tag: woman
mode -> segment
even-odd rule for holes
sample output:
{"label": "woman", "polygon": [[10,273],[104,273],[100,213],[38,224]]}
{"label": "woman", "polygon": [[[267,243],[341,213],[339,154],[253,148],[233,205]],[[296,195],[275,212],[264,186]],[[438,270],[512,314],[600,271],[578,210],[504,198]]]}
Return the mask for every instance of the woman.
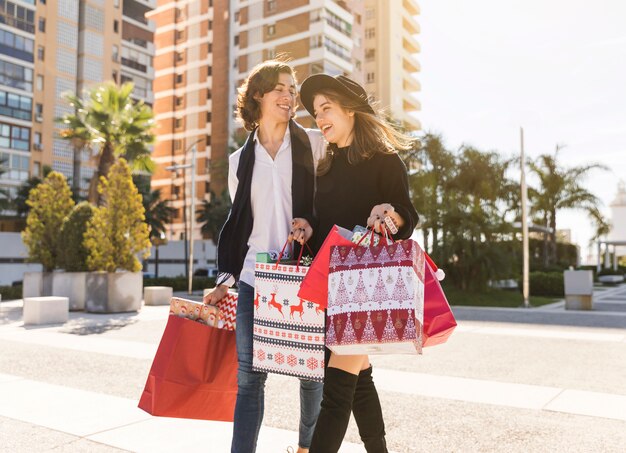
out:
{"label": "woman", "polygon": [[[367,93],[359,84],[343,76],[332,77],[323,73],[306,78],[301,87],[301,101],[316,122],[329,144],[326,155],[319,165],[316,185],[315,206],[316,218],[313,227],[313,244],[318,249],[334,224],[351,230],[357,225],[365,223],[379,232],[385,223],[392,230],[394,239],[407,239],[416,227],[418,216],[410,200],[406,168],[396,152],[409,148],[410,139],[399,133],[378,116],[368,101]],[[310,449],[311,453],[338,452],[346,431],[351,410],[354,414],[362,439],[368,452],[387,452],[383,417],[379,399],[372,378],[372,370],[367,355],[331,355],[327,363],[324,385],[322,406]],[[311,227],[305,219],[295,219],[294,234],[302,241],[309,239]]]}
{"label": "woman", "polygon": [[[233,204],[227,220],[220,234],[218,246],[218,265],[219,273],[215,289],[205,296],[204,303],[213,304],[223,298],[237,278],[239,291],[236,318],[236,338],[238,361],[238,391],[234,417],[232,448],[232,453],[251,453],[255,451],[264,411],[264,389],[267,373],[252,371],[253,350],[254,272],[256,253],[279,249],[289,234],[291,221],[294,217],[307,218],[313,212],[315,164],[324,153],[324,141],[318,131],[304,129],[292,120],[296,109],[296,81],[293,69],[281,61],[267,61],[255,67],[240,88],[237,103],[238,115],[250,133],[244,146],[229,157],[229,189]],[[301,410],[298,453],[307,453],[320,407],[322,383],[300,380],[300,398]]]}

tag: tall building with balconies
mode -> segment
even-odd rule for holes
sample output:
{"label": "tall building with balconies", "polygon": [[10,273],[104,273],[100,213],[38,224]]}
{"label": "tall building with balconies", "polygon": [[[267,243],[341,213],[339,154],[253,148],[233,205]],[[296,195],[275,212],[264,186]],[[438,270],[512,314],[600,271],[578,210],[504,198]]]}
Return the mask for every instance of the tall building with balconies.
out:
{"label": "tall building with balconies", "polygon": [[416,55],[420,50],[420,45],[415,37],[421,30],[415,17],[421,13],[416,0],[365,0],[365,26],[364,33],[365,59],[364,68],[366,88],[380,103],[382,107],[387,108],[393,118],[410,131],[418,130],[422,127],[415,114],[422,108],[416,96],[416,92],[420,91],[421,87],[416,75],[421,70]]}
{"label": "tall building with balconies", "polygon": [[[346,3],[329,0],[303,0],[285,1],[234,1],[233,36],[231,58],[233,70],[231,74],[231,112],[234,108],[233,102],[236,90],[248,73],[256,64],[281,54],[288,56],[300,82],[311,74],[323,72],[333,75],[343,74],[348,75],[353,73],[353,29],[354,18]],[[311,120],[302,108],[298,114],[306,118],[302,121],[310,125]],[[231,125],[231,133],[240,126],[232,120]]]}
{"label": "tall building with balconies", "polygon": [[28,178],[31,170],[31,142],[33,134],[33,115],[35,104],[33,97],[33,89],[35,82],[35,54],[40,55],[40,50],[36,43],[36,8],[34,0],[27,1],[21,0],[0,0],[0,163],[5,172],[0,177],[0,186],[10,197],[14,197],[20,184]]}
{"label": "tall building with balconies", "polygon": [[95,84],[110,79],[119,83],[132,78],[136,85],[134,96],[151,103],[153,36],[154,25],[147,22],[145,14],[154,7],[154,0],[114,0],[105,2],[101,0],[51,0],[45,1],[25,0],[0,0],[0,159],[4,160],[8,171],[0,177],[0,186],[7,187],[12,196],[29,176],[42,176],[44,164],[79,182],[81,190],[86,191],[95,168],[89,151],[75,152],[71,143],[60,138],[55,119],[74,111],[63,99],[64,92],[80,93]]}
{"label": "tall building with balconies", "polygon": [[[228,148],[229,96],[230,91],[229,79],[230,6],[228,0],[202,0],[191,2],[178,2],[174,0],[158,0],[156,7],[149,17],[156,22],[155,47],[154,109],[157,125],[157,142],[154,148],[153,157],[158,167],[152,178],[152,187],[161,189],[162,197],[171,201],[170,206],[175,209],[175,216],[167,231],[167,239],[185,239],[191,201],[191,171],[196,171],[196,199],[198,208],[201,200],[210,200],[211,193],[219,196],[226,186],[226,176]],[[192,164],[192,150],[195,145],[197,151],[196,168],[182,171],[167,171],[166,166]],[[201,237],[199,224],[193,233],[194,240]]]}

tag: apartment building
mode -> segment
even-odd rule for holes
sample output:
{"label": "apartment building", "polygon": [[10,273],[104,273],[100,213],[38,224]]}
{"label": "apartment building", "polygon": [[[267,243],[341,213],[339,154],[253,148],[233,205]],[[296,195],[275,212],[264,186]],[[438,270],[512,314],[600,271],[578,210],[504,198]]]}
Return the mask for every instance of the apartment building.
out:
{"label": "apartment building", "polygon": [[[223,0],[158,0],[156,8],[148,16],[156,22],[155,47],[154,109],[156,118],[158,139],[152,156],[159,166],[152,178],[152,187],[160,189],[164,199],[172,200],[170,204],[176,211],[175,218],[168,228],[167,239],[184,239],[189,206],[191,202],[191,170],[168,171],[167,166],[192,164],[192,147],[197,149],[196,170],[196,199],[209,201],[212,192],[219,196],[226,187],[227,156],[229,141],[228,136],[229,70],[230,2]],[[194,238],[201,238],[199,225],[194,233]]]}
{"label": "apartment building", "polygon": [[[321,0],[158,0],[156,8],[147,16],[156,23],[155,50],[154,108],[158,125],[158,140],[154,150],[154,158],[160,167],[152,177],[152,187],[161,189],[165,199],[171,199],[177,214],[167,233],[168,239],[180,239],[185,237],[191,199],[191,171],[167,171],[166,166],[190,164],[193,146],[197,149],[196,178],[196,203],[221,194],[226,187],[227,155],[245,135],[234,115],[237,88],[256,64],[283,54],[289,57],[300,82],[311,74],[322,72],[348,75],[365,84],[369,73],[385,74],[368,80],[367,89],[385,105],[391,105],[394,116],[411,129],[419,129],[419,123],[411,113],[420,108],[412,93],[420,89],[414,74],[420,69],[414,55],[420,49],[413,35],[420,30],[413,16],[420,12],[414,0],[395,0],[378,2]],[[313,125],[312,119],[300,108],[297,119],[306,125]],[[192,236],[198,240],[201,236],[198,224]],[[392,87],[384,86],[385,81],[399,84]],[[372,33],[370,28],[376,28],[379,33]]]}
{"label": "apartment building", "polygon": [[30,176],[41,176],[45,164],[71,179],[80,181],[81,190],[86,191],[94,169],[90,151],[75,153],[71,143],[60,138],[57,131],[60,127],[54,120],[74,110],[63,100],[63,92],[79,93],[95,84],[107,80],[124,81],[131,80],[136,84],[135,97],[152,103],[152,66],[154,25],[146,21],[145,14],[154,7],[155,0],[38,0],[0,0],[0,138],[0,159],[4,160],[8,171],[0,177],[0,186],[8,189],[10,195],[14,196],[19,186]]}
{"label": "apartment building", "polygon": [[422,89],[416,75],[421,69],[416,56],[421,47],[415,36],[420,33],[420,27],[415,17],[420,14],[419,6],[415,0],[365,0],[364,40],[365,54],[364,70],[366,90],[379,101],[381,106],[387,108],[392,117],[410,131],[422,129],[420,123],[415,115],[422,108],[415,94]]}

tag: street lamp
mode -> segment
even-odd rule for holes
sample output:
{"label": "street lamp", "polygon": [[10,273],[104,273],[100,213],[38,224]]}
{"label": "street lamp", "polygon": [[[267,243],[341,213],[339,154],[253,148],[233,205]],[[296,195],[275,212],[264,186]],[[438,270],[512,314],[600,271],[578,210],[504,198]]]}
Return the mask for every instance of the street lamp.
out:
{"label": "street lamp", "polygon": [[[192,295],[193,267],[193,235],[195,220],[196,182],[196,165],[197,149],[196,145],[204,139],[199,139],[190,146],[192,151],[192,162],[188,164],[178,164],[165,167],[165,169],[171,171],[184,170],[188,168],[192,169],[191,193],[190,216],[190,229],[188,237],[189,244],[188,285],[188,294]],[[188,147],[184,154],[186,155],[189,149]],[[186,206],[186,196],[184,202]]]}
{"label": "street lamp", "polygon": [[529,298],[529,244],[528,231],[527,208],[527,189],[525,175],[524,133],[523,128],[520,128],[521,160],[521,198],[522,220],[522,231],[523,253],[523,277],[522,281],[523,305],[526,309],[530,307]]}

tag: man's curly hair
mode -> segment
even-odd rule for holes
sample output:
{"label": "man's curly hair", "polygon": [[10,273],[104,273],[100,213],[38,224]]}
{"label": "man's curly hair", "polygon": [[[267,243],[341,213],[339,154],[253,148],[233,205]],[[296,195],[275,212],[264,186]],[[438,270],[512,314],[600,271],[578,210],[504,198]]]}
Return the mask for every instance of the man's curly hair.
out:
{"label": "man's curly hair", "polygon": [[280,73],[285,73],[291,75],[297,83],[294,69],[284,61],[274,59],[266,61],[255,66],[238,90],[236,115],[242,121],[246,130],[251,131],[257,126],[261,116],[261,108],[259,103],[254,97],[258,95],[262,97],[264,94],[273,90],[278,82]]}

